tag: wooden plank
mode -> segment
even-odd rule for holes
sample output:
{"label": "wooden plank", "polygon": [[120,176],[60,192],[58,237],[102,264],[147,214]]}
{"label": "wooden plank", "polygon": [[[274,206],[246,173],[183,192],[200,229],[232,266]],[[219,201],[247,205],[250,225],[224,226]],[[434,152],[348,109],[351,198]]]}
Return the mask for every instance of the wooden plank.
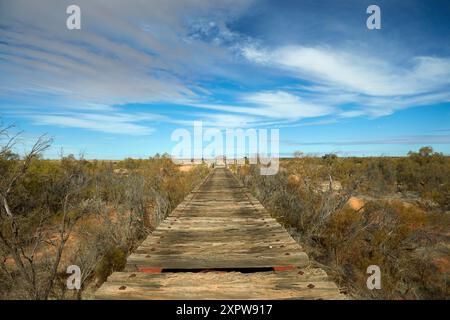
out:
{"label": "wooden plank", "polygon": [[127,261],[127,270],[136,270],[136,268],[149,267],[159,267],[167,269],[197,269],[201,268],[205,269],[218,268],[266,268],[276,266],[283,266],[291,265],[304,267],[309,265],[309,260],[306,254],[300,251],[290,253],[290,255],[271,254],[253,253],[245,252],[241,254],[232,253],[226,254],[225,252],[213,253],[207,251],[202,254],[191,254],[187,253],[177,254],[142,254],[134,253],[130,255]]}
{"label": "wooden plank", "polygon": [[114,273],[102,287],[96,293],[96,299],[168,299],[172,300],[189,299],[341,299],[345,298],[340,293],[334,282],[328,281],[326,274],[321,270],[313,269],[309,270],[288,272],[260,272],[247,274],[238,272],[176,273],[147,274],[143,273]]}
{"label": "wooden plank", "polygon": [[209,252],[229,252],[235,249],[236,247],[241,248],[240,251],[233,251],[237,252],[247,251],[252,252],[271,252],[280,250],[282,251],[291,252],[299,247],[294,243],[282,245],[275,241],[269,243],[266,241],[252,242],[252,244],[246,247],[244,246],[246,242],[241,240],[229,242],[221,241],[210,242],[200,241],[172,244],[158,242],[143,244],[134,252],[139,253],[149,253],[154,252],[158,253],[163,250],[188,251],[192,253],[197,251],[199,253],[207,247]]}

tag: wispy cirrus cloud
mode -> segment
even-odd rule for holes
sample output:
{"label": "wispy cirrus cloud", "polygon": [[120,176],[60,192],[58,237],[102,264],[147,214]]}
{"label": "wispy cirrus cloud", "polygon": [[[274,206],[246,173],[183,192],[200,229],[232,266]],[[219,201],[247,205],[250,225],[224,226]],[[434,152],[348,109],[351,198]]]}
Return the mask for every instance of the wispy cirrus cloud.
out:
{"label": "wispy cirrus cloud", "polygon": [[[205,126],[224,127],[278,127],[294,136],[308,132],[314,137],[326,125],[345,140],[348,125],[360,132],[357,122],[390,115],[400,110],[418,106],[430,106],[439,112],[438,116],[428,117],[428,126],[407,128],[419,122],[398,119],[392,130],[402,127],[407,132],[428,133],[434,125],[444,128],[448,115],[440,104],[450,103],[450,48],[448,44],[447,20],[440,15],[447,7],[434,3],[427,8],[433,12],[432,18],[422,14],[418,0],[408,1],[411,16],[401,17],[394,33],[391,25],[380,31],[368,31],[365,27],[365,5],[357,0],[341,2],[323,0],[290,2],[247,0],[231,0],[215,1],[201,0],[103,1],[77,0],[82,12],[82,30],[68,31],[65,26],[67,1],[41,0],[6,0],[0,3],[0,114],[28,125],[46,126],[50,132],[55,128],[72,128],[107,133],[112,137],[118,134],[147,135],[156,130],[176,125],[191,126],[193,121],[201,120]],[[393,15],[404,11],[405,5],[395,2],[382,6]],[[161,140],[153,144],[165,149],[170,142]],[[54,130],[58,134],[64,135],[64,130]]]}
{"label": "wispy cirrus cloud", "polygon": [[400,65],[394,62],[380,59],[369,55],[365,55],[324,47],[285,46],[273,49],[263,49],[251,45],[242,48],[242,53],[245,58],[254,63],[269,68],[275,68],[287,75],[309,83],[300,87],[301,95],[308,97],[309,103],[326,104],[337,107],[341,105],[352,103],[359,105],[354,109],[346,109],[336,113],[338,116],[353,117],[365,115],[378,116],[390,114],[396,110],[421,105],[450,101],[450,57],[441,58],[428,56],[414,57]]}
{"label": "wispy cirrus cloud", "polygon": [[280,68],[294,76],[328,87],[337,88],[343,91],[353,92],[373,96],[395,96],[414,95],[432,92],[446,88],[450,83],[450,58],[422,57],[415,57],[404,66],[399,66],[374,57],[361,55],[350,52],[345,52],[326,47],[320,48],[297,46],[285,46],[271,51],[263,50],[252,47],[243,47],[243,55],[248,59],[254,62]]}
{"label": "wispy cirrus cloud", "polygon": [[283,91],[266,91],[264,92],[252,93],[244,96],[243,101],[255,106],[253,110],[256,114],[273,118],[284,119],[288,118],[297,120],[303,118],[317,117],[327,115],[333,112],[333,108],[327,105],[322,105],[309,102],[299,96]]}
{"label": "wispy cirrus cloud", "polygon": [[[68,31],[65,26],[67,3],[48,0],[33,2],[19,0],[2,2],[0,14],[0,71],[4,76],[0,77],[0,114],[13,115],[31,119],[33,124],[77,128],[103,132],[142,135],[153,132],[132,114],[136,111],[127,110],[126,105],[131,104],[186,103],[208,92],[196,82],[203,76],[232,76],[227,65],[233,57],[220,40],[234,35],[226,29],[224,21],[228,16],[237,14],[252,1],[229,0],[213,4],[207,1],[171,1],[155,0],[150,2],[110,0],[107,5],[97,1],[81,0],[77,2],[82,11],[82,30]],[[216,39],[212,45],[204,41],[207,37]]]}
{"label": "wispy cirrus cloud", "polygon": [[403,145],[422,144],[450,144],[450,135],[411,135],[407,136],[389,137],[377,139],[358,140],[336,141],[321,141],[315,142],[303,141],[305,142],[288,140],[282,141],[283,144],[290,146],[318,146],[322,145],[333,146],[341,146],[364,145],[382,145],[399,144]]}
{"label": "wispy cirrus cloud", "polygon": [[[413,57],[401,65],[389,60],[327,46],[312,46],[293,44],[273,47],[229,27],[228,22],[247,10],[253,1],[240,1],[230,0],[214,4],[203,0],[193,2],[156,0],[149,3],[137,1],[124,2],[113,0],[106,6],[98,2],[79,0],[83,15],[82,31],[74,32],[65,29],[65,4],[46,0],[35,3],[18,0],[3,4],[0,50],[0,70],[10,76],[0,78],[0,98],[14,100],[19,105],[36,105],[44,114],[48,108],[51,113],[60,108],[98,111],[95,106],[106,106],[104,112],[114,112],[111,106],[135,103],[148,104],[166,102],[184,104],[214,111],[222,111],[223,115],[205,115],[204,120],[215,118],[233,119],[240,123],[283,123],[324,116],[349,117],[386,115],[403,108],[450,100],[450,58],[426,56]],[[261,91],[249,90],[234,92],[228,102],[211,103],[210,96],[215,94],[214,90],[206,89],[198,80],[205,78],[212,80],[220,77],[241,82],[243,75],[238,69],[244,64],[260,70],[274,69],[283,76],[296,78],[303,83],[296,88],[286,88],[282,85],[274,85]]]}
{"label": "wispy cirrus cloud", "polygon": [[63,114],[52,114],[36,115],[30,117],[36,125],[52,125],[60,127],[89,129],[90,130],[106,133],[142,136],[149,135],[155,130],[146,125],[138,124],[144,121],[154,120],[156,119],[161,120],[160,116],[146,114],[132,115],[128,114],[116,113],[106,115],[100,114],[65,113]]}
{"label": "wispy cirrus cloud", "polygon": [[292,94],[288,92],[278,90],[276,91],[265,91],[242,94],[238,96],[234,105],[228,104],[192,103],[191,106],[199,108],[217,111],[228,112],[219,116],[224,119],[228,118],[235,120],[229,123],[237,122],[246,125],[264,125],[297,121],[301,119],[318,117],[333,114],[334,108],[328,105],[311,103],[297,95]]}

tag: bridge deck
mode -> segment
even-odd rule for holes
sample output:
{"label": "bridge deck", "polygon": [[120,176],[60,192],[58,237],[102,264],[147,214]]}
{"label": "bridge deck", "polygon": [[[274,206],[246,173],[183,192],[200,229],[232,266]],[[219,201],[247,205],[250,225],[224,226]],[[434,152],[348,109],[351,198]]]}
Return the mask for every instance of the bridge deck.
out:
{"label": "bridge deck", "polygon": [[230,171],[224,168],[216,168],[201,185],[189,194],[186,198],[158,227],[127,260],[126,272],[117,272],[110,276],[96,294],[96,298],[109,299],[117,298],[146,299],[274,299],[297,298],[341,298],[336,285],[328,280],[323,270],[309,268],[309,259],[296,241],[292,239],[283,227],[269,215],[262,205],[239,184]]}

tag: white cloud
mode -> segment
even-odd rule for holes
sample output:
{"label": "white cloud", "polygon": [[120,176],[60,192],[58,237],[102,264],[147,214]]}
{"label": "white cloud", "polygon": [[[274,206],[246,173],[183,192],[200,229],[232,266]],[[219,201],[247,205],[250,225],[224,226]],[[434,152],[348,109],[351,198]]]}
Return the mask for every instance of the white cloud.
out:
{"label": "white cloud", "polygon": [[216,113],[212,114],[208,113],[195,113],[193,120],[169,120],[170,122],[186,126],[193,126],[195,121],[201,121],[204,127],[209,127],[222,129],[233,128],[242,128],[246,127],[253,126],[257,123],[258,119],[257,118],[245,115],[240,115],[225,113]]}
{"label": "white cloud", "polygon": [[420,57],[415,58],[410,62],[410,66],[400,66],[368,56],[363,56],[352,53],[336,51],[330,48],[317,48],[297,46],[285,46],[272,51],[260,50],[251,47],[243,50],[243,54],[246,58],[255,62],[270,65],[281,68],[290,73],[301,78],[314,81],[318,84],[337,88],[341,90],[374,96],[394,96],[427,93],[450,85],[450,58]]}
{"label": "white cloud", "polygon": [[400,65],[396,63],[354,53],[338,51],[330,48],[318,48],[298,46],[285,46],[273,50],[261,49],[254,46],[249,46],[242,49],[242,53],[245,58],[253,62],[264,66],[278,69],[286,75],[296,77],[300,80],[307,81],[310,85],[298,86],[299,94],[312,105],[323,105],[334,106],[337,111],[343,104],[357,104],[357,110],[344,110],[336,114],[343,117],[352,117],[365,115],[374,116],[379,116],[391,114],[396,110],[416,106],[450,101],[450,58],[424,57],[416,57]]}
{"label": "white cloud", "polygon": [[[78,31],[68,31],[65,26],[67,4],[50,0],[35,2],[17,0],[3,3],[0,12],[2,39],[0,43],[0,73],[7,76],[0,77],[0,100],[9,102],[0,104],[3,113],[32,119],[34,124],[87,129],[101,132],[137,135],[151,134],[152,129],[140,123],[143,119],[119,113],[119,106],[134,103],[148,104],[168,102],[172,104],[189,102],[208,94],[197,81],[203,77],[222,76],[230,79],[239,74],[227,66],[234,60],[232,52],[222,44],[233,40],[235,35],[227,28],[225,21],[246,9],[253,0],[227,0],[213,3],[206,0],[184,1],[153,0],[146,2],[135,0],[126,1],[110,0],[107,5],[99,1],[77,0],[82,12],[82,28]],[[230,121],[242,124],[253,120],[247,117],[204,114],[203,118],[211,124],[218,124]],[[175,114],[175,118],[186,118],[182,113]],[[212,37],[212,42],[205,41],[204,35]],[[164,119],[165,122],[173,122],[177,119]],[[209,34],[217,28],[217,35]],[[202,25],[206,20],[207,28]]]}
{"label": "white cloud", "polygon": [[[215,2],[204,0],[187,1],[177,0],[128,1],[110,0],[107,5],[98,1],[80,0],[76,3],[82,8],[82,30],[69,32],[65,27],[65,3],[48,0],[35,1],[17,0],[2,3],[0,18],[2,22],[2,41],[0,45],[0,73],[7,75],[0,78],[0,99],[14,102],[14,108],[33,109],[35,120],[41,123],[87,128],[107,132],[116,131],[106,122],[93,119],[99,114],[117,114],[114,106],[132,103],[156,103],[167,102],[217,111],[221,114],[206,113],[198,115],[211,124],[238,124],[243,126],[277,124],[283,125],[302,119],[336,115],[340,117],[377,116],[389,114],[398,109],[450,100],[450,58],[417,57],[400,65],[368,56],[322,47],[310,47],[293,45],[270,49],[256,46],[257,41],[230,29],[227,22],[247,9],[253,1],[230,0]],[[247,80],[251,70],[247,62],[281,71],[282,76],[296,77],[308,83],[296,88],[276,87],[272,89],[244,94],[239,91],[233,91],[230,104],[205,102],[214,100],[215,89],[202,88],[202,81],[214,83],[215,79],[225,79],[235,85],[234,79]],[[134,134],[145,134],[149,130],[134,120],[118,121],[118,116],[110,122]],[[81,111],[93,113],[91,119],[85,116],[73,117],[63,113]],[[238,47],[246,59],[245,72],[235,53]],[[9,106],[7,112],[19,115],[21,110],[12,110]],[[176,118],[188,118],[182,111]],[[345,104],[355,104],[349,111]]]}
{"label": "white cloud", "polygon": [[[293,122],[305,118],[313,118],[333,114],[334,108],[326,105],[316,104],[307,101],[296,95],[283,91],[264,91],[262,92],[250,93],[241,95],[236,104],[236,105],[196,103],[190,105],[199,108],[226,112],[230,114],[220,114],[220,118],[233,125],[237,123],[248,125],[268,125],[286,122]],[[209,118],[213,118],[218,117],[218,115],[209,115]]]}
{"label": "white cloud", "polygon": [[146,2],[135,0],[126,1],[112,0],[106,4],[96,1],[81,0],[77,2],[82,12],[82,28],[78,31],[68,31],[65,26],[67,4],[50,0],[33,1],[17,0],[3,3],[0,18],[2,22],[2,42],[0,46],[0,72],[8,77],[0,77],[0,96],[20,103],[32,101],[47,106],[49,96],[61,108],[76,106],[81,109],[89,104],[110,105],[133,103],[184,102],[194,98],[199,87],[195,81],[205,75],[231,75],[226,64],[232,60],[232,54],[225,48],[198,41],[183,41],[188,35],[192,20],[206,16],[211,17],[212,23],[222,27],[221,37],[226,36],[225,20],[245,9],[251,1],[228,0],[216,4],[205,0],[187,1],[176,0],[172,1],[154,0]]}
{"label": "white cloud", "polygon": [[137,123],[150,120],[158,119],[160,117],[144,114],[146,115],[130,115],[118,113],[109,115],[91,114],[83,114],[78,113],[74,114],[56,114],[36,115],[31,117],[36,125],[55,125],[61,127],[79,128],[113,134],[138,135],[150,135],[155,129]]}
{"label": "white cloud", "polygon": [[302,118],[306,118],[322,116],[329,114],[334,110],[328,106],[315,104],[306,101],[300,97],[283,91],[268,91],[264,92],[261,92],[245,95],[243,101],[256,106],[253,110],[254,113],[258,115],[274,118],[296,120]]}
{"label": "white cloud", "polygon": [[345,146],[358,145],[391,145],[395,144],[408,145],[441,144],[450,144],[450,135],[410,135],[408,136],[384,137],[379,139],[361,140],[337,141],[326,141],[312,142],[304,141],[306,142],[291,141],[289,140],[283,141],[283,144],[293,146],[323,145]]}

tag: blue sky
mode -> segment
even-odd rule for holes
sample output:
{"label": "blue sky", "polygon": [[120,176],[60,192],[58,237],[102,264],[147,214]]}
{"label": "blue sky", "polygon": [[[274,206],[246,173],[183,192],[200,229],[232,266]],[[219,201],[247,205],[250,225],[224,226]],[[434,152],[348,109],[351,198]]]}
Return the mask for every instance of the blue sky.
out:
{"label": "blue sky", "polygon": [[[280,128],[280,154],[288,155],[297,150],[313,154],[333,152],[343,155],[403,155],[424,145],[431,145],[436,150],[450,155],[450,2],[446,0],[420,1],[311,0],[285,1],[254,0],[196,1],[162,0],[136,1],[101,0],[53,1],[0,0],[0,116],[3,123],[14,123],[25,132],[23,148],[35,137],[47,132],[55,140],[46,157],[57,158],[62,147],[65,153],[84,153],[87,158],[112,159],[147,156],[170,151],[176,143],[170,140],[171,133],[178,128],[192,129],[193,121],[202,120],[205,126],[223,128]],[[66,30],[66,6],[76,4],[81,8],[82,30]],[[367,8],[372,3],[381,7],[382,30],[366,29]]]}

